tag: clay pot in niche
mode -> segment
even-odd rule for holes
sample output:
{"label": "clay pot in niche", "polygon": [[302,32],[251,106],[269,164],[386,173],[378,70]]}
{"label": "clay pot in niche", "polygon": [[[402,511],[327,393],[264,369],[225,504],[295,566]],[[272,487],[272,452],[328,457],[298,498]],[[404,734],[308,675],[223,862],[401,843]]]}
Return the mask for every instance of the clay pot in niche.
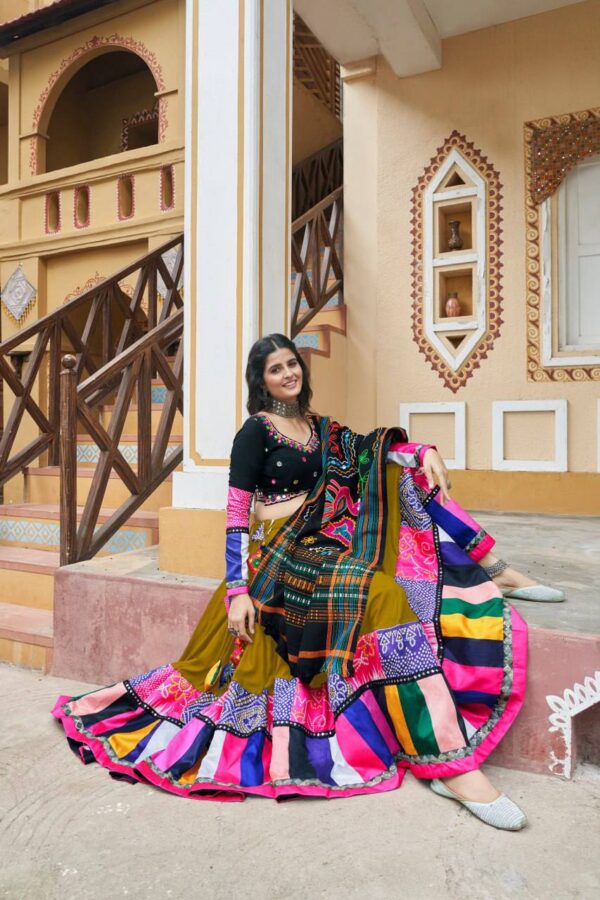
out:
{"label": "clay pot in niche", "polygon": [[447,223],[450,229],[450,236],[448,242],[448,246],[449,250],[453,251],[462,249],[463,245],[463,241],[460,235],[460,220],[452,220]]}
{"label": "clay pot in niche", "polygon": [[448,295],[445,306],[445,312],[447,317],[455,317],[460,316],[462,311],[460,301],[459,301],[457,292],[449,292]]}

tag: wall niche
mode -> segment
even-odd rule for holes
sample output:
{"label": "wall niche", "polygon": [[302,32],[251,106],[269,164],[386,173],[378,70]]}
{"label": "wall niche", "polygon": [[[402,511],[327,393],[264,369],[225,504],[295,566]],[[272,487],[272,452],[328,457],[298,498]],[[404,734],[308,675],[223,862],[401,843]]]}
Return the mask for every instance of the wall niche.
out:
{"label": "wall niche", "polygon": [[419,348],[450,390],[456,392],[473,373],[492,346],[501,324],[500,263],[501,225],[501,189],[498,173],[482,154],[458,132],[453,132],[430,162],[413,191],[412,213],[413,233],[412,261],[413,267],[413,333]]}

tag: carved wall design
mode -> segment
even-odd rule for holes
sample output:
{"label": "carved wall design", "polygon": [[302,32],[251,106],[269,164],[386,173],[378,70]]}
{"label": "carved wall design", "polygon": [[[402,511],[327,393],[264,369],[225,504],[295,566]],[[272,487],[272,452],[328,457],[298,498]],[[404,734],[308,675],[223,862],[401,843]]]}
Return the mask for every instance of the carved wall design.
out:
{"label": "carved wall design", "polygon": [[[461,134],[455,130],[438,150],[413,189],[411,207],[413,332],[418,348],[447,387],[454,393],[466,383],[492,348],[502,326],[502,263],[501,259],[502,231],[502,187],[497,170],[479,150]],[[485,183],[485,201],[486,205],[485,236],[486,246],[479,248],[480,259],[478,264],[485,269],[485,297],[480,298],[483,305],[480,332],[482,336],[457,368],[447,362],[428,336],[425,318],[425,279],[424,264],[426,257],[424,241],[425,193],[452,152],[457,151],[476,171]]]}
{"label": "carved wall design", "polygon": [[[31,131],[35,134],[30,140],[30,172],[37,175],[38,169],[37,149],[38,141],[37,134],[44,109],[51,93],[58,81],[66,74],[68,69],[73,66],[85,56],[100,48],[118,47],[128,50],[141,57],[148,66],[154,78],[159,92],[165,90],[165,84],[161,67],[154,52],[148,49],[143,43],[132,38],[114,33],[108,36],[100,36],[96,35],[81,46],[77,48],[67,57],[62,60],[59,66],[50,76],[46,85],[39,98],[34,111]],[[168,123],[166,118],[167,100],[162,96],[157,102],[159,123],[158,130],[158,139],[159,143],[164,140]]]}
{"label": "carved wall design", "polygon": [[[542,366],[542,334],[541,311],[542,304],[541,249],[541,208],[534,198],[546,196],[546,184],[552,184],[554,190],[577,161],[593,152],[596,145],[600,148],[600,107],[587,110],[532,121],[525,123],[526,225],[526,293],[527,315],[527,380],[538,382],[571,382],[600,381],[600,365]],[[555,142],[570,147],[568,159],[560,165],[551,146]],[[543,152],[545,147],[548,155],[546,161],[538,159],[537,154]]]}

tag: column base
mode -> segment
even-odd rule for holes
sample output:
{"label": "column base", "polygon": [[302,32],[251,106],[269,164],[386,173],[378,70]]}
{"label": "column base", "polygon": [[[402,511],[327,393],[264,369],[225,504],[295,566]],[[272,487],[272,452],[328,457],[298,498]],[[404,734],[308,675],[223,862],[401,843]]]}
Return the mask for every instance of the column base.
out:
{"label": "column base", "polygon": [[225,531],[226,515],[224,510],[172,507],[164,507],[159,510],[159,568],[165,571],[210,578],[223,579],[225,574]]}

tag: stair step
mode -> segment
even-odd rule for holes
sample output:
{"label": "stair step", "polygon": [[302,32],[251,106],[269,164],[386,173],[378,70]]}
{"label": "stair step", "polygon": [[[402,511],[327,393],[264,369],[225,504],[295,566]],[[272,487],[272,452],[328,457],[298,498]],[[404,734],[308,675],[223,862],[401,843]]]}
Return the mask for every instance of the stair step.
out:
{"label": "stair step", "polygon": [[[81,466],[94,465],[98,462],[101,452],[95,441],[86,434],[79,434],[77,437],[77,464]],[[122,435],[119,445],[119,449],[126,461],[130,464],[135,466],[137,464],[138,452],[138,439],[137,435]],[[172,436],[167,446],[167,454],[179,449],[183,446],[183,436]]]}
{"label": "stair step", "polygon": [[[25,503],[0,505],[0,546],[20,546],[26,548],[51,550],[58,552],[60,545],[60,509],[58,504]],[[100,551],[100,555],[120,553],[150,546],[158,542],[158,511],[138,510],[128,520]],[[102,508],[99,515],[98,527],[110,519],[115,510],[110,508]],[[84,509],[78,506],[77,517],[79,522]]]}
{"label": "stair step", "polygon": [[0,602],[0,639],[11,640],[44,647],[52,647],[53,641],[53,612],[48,610],[30,608],[26,606]]}
{"label": "stair step", "polygon": [[0,603],[0,660],[14,664],[48,672],[51,666],[53,651],[53,612],[45,609],[33,609],[23,605]]}
{"label": "stair step", "polygon": [[[133,403],[129,406],[125,419],[124,432],[129,434],[137,432],[137,418],[138,408],[137,404]],[[155,434],[162,416],[164,406],[161,404],[152,404],[151,409],[151,415],[152,433]],[[101,420],[105,428],[107,427],[110,421],[114,407],[114,404],[104,405]],[[183,433],[183,418],[181,412],[177,409],[173,421],[173,429],[178,433]]]}
{"label": "stair step", "polygon": [[[58,504],[60,500],[60,471],[58,466],[46,466],[42,467],[26,467],[25,472],[25,496],[29,504]],[[113,469],[109,476],[106,491],[103,499],[107,508],[118,508],[131,497],[130,491]],[[171,506],[172,489],[171,485],[172,475],[169,475],[142,505],[141,509],[147,511],[158,511],[162,506]],[[77,482],[77,499],[80,506],[86,503],[96,469],[92,466],[78,466],[76,470]]]}
{"label": "stair step", "polygon": [[59,564],[59,552],[28,548],[14,547],[0,547],[0,569],[7,570],[15,570],[21,572],[27,572],[44,575],[53,575]]}
{"label": "stair step", "polygon": [[39,609],[51,610],[53,605],[54,575],[59,566],[59,553],[54,551],[20,547],[0,546],[0,597],[4,603],[8,600],[17,605]]}

